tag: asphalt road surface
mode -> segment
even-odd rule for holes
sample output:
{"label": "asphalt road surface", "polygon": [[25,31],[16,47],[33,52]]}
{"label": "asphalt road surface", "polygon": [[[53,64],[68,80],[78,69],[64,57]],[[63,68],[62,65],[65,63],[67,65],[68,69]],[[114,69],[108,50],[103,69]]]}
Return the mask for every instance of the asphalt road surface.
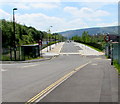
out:
{"label": "asphalt road surface", "polygon": [[117,73],[111,65],[110,67],[110,61],[104,58],[105,57],[89,56],[83,56],[75,54],[74,53],[77,53],[81,48],[75,46],[74,43],[65,43],[61,51],[61,52],[66,53],[72,53],[74,54],[67,54],[61,55],[57,57],[47,61],[30,63],[9,64],[3,64],[2,71],[2,92],[3,102],[25,102],[27,101],[36,95],[50,85],[65,75],[77,68],[89,62],[89,64],[79,70],[57,87],[50,93],[41,100],[43,102],[75,102],[100,102],[98,101],[104,102],[102,101],[111,102],[116,102],[117,100]]}

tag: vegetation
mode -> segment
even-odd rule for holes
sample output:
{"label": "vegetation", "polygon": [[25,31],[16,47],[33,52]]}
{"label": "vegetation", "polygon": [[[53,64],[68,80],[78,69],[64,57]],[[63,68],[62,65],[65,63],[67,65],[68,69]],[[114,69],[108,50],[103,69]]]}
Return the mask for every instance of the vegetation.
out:
{"label": "vegetation", "polygon": [[[55,33],[51,34],[49,30],[48,34],[47,32],[38,30],[33,27],[29,27],[25,25],[20,25],[22,24],[15,23],[15,39],[14,37],[13,24],[14,23],[10,21],[6,21],[5,19],[1,20],[0,19],[1,26],[0,31],[2,31],[2,60],[15,60],[14,57],[14,52],[15,48],[14,48],[16,44],[16,49],[19,49],[20,46],[25,45],[34,44],[38,43],[39,40],[46,41],[48,41],[48,45],[52,44],[56,42],[65,40],[65,38],[61,35],[57,33]],[[17,50],[17,60],[21,59],[18,57],[23,57],[21,56],[20,55],[20,50]],[[15,44],[14,46],[14,42],[15,40]],[[47,45],[43,46],[43,49],[45,46]],[[44,43],[46,43],[45,41]]]}
{"label": "vegetation", "polygon": [[105,46],[104,35],[100,34],[91,36],[92,35],[88,35],[90,34],[86,31],[85,30],[82,34],[82,36],[78,36],[78,35],[72,37],[72,41],[73,39],[74,41],[82,43],[88,45],[93,47],[91,48],[95,47],[93,48],[100,50],[98,51],[102,51],[103,50]]}
{"label": "vegetation", "polygon": [[[37,30],[33,27],[30,26],[30,27],[25,26],[27,25],[23,25],[16,23],[15,24],[16,29],[15,32],[16,30],[15,35],[16,39],[15,42],[16,40],[16,45],[19,46],[27,44],[32,44],[37,43],[41,38],[41,40],[45,40],[49,38],[50,39],[53,41],[55,41],[55,37],[57,41],[58,40],[64,40],[64,37],[61,35],[57,33],[52,34],[38,30]],[[2,47],[5,48],[12,47],[14,46],[13,41],[14,41],[13,32],[13,23],[9,21],[7,21],[3,19],[4,20],[0,20],[1,23],[2,21]]]}
{"label": "vegetation", "polygon": [[119,75],[120,73],[120,63],[119,65],[118,60],[114,60],[113,63],[118,72]]}

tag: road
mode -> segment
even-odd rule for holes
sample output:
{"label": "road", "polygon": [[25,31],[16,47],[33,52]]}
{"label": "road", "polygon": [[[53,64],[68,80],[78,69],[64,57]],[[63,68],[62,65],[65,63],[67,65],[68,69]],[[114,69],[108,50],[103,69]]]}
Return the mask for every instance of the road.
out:
{"label": "road", "polygon": [[[82,102],[97,102],[101,101],[112,102],[116,102],[117,100],[117,73],[114,68],[110,65],[110,61],[100,56],[83,56],[79,54],[79,50],[83,50],[82,49],[71,42],[72,43],[65,43],[61,51],[61,53],[65,53],[67,54],[62,54],[57,57],[50,60],[45,61],[41,62],[27,63],[6,64],[3,64],[2,69],[2,80],[3,102],[25,102],[27,101],[52,84],[57,81],[61,78],[74,70],[78,70],[72,73],[74,74],[56,88],[49,94],[44,98],[40,101],[47,102],[54,102],[65,101],[69,102],[73,101]],[[105,94],[109,94],[106,98]],[[82,68],[83,64],[85,67]],[[92,95],[94,97],[91,97],[91,93]],[[111,69],[113,70],[108,70]]]}

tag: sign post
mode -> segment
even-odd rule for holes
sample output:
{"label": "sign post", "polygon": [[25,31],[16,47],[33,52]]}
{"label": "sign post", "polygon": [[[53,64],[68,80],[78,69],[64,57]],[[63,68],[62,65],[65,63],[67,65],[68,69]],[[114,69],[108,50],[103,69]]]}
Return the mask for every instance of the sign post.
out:
{"label": "sign post", "polygon": [[40,53],[40,56],[42,56],[42,40],[40,40],[38,41],[39,47],[40,51],[39,49]]}

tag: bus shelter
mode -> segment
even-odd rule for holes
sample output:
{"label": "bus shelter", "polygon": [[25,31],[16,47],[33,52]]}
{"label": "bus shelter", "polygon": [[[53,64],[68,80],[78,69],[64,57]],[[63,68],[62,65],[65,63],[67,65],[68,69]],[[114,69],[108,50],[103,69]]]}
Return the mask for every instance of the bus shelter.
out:
{"label": "bus shelter", "polygon": [[21,51],[23,58],[23,60],[26,60],[27,59],[40,57],[40,53],[39,46],[38,44],[33,44],[35,45],[25,45],[21,46]]}

